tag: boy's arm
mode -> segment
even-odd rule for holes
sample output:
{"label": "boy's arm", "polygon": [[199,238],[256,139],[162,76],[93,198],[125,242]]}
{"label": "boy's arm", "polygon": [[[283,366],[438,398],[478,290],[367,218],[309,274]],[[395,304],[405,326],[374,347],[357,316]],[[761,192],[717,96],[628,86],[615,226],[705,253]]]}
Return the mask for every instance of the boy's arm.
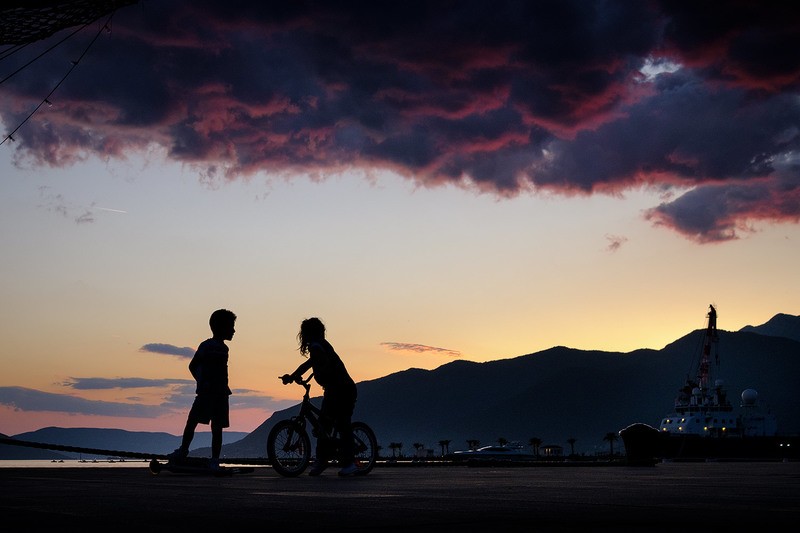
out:
{"label": "boy's arm", "polygon": [[201,365],[200,361],[201,357],[199,356],[202,349],[198,348],[190,362],[188,366],[189,371],[196,381],[199,381],[200,375],[200,369]]}

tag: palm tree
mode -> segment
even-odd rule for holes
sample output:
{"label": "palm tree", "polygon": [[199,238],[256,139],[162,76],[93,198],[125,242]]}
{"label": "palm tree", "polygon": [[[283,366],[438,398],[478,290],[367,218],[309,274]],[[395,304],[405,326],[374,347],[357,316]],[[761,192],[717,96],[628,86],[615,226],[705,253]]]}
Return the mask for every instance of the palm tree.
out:
{"label": "palm tree", "polygon": [[469,439],[466,441],[469,450],[475,450],[480,445],[480,441],[475,439]]}
{"label": "palm tree", "polygon": [[420,458],[420,450],[425,447],[423,443],[416,442],[416,443],[412,444],[416,451],[415,456],[415,458]]}
{"label": "palm tree", "polygon": [[570,455],[573,456],[575,455],[574,446],[577,438],[571,437],[567,439],[567,441],[570,445],[571,449],[571,451]]}
{"label": "palm tree", "polygon": [[613,457],[614,453],[613,446],[615,441],[617,441],[619,437],[617,433],[615,432],[608,432],[603,438],[604,441],[608,441],[610,445],[610,456]]}
{"label": "palm tree", "polygon": [[503,437],[499,437],[497,440],[500,446],[504,446],[508,443],[507,439]]}
{"label": "palm tree", "polygon": [[392,451],[392,457],[394,458],[396,457],[396,453],[400,451],[402,448],[402,443],[396,442],[390,442],[389,447]]}
{"label": "palm tree", "polygon": [[542,443],[541,439],[537,437],[533,437],[529,439],[529,445],[531,445],[533,449],[534,455],[538,457],[539,453],[539,448]]}
{"label": "palm tree", "polygon": [[440,445],[441,449],[441,455],[445,457],[446,453],[449,454],[449,446],[450,440],[441,440],[437,443]]}

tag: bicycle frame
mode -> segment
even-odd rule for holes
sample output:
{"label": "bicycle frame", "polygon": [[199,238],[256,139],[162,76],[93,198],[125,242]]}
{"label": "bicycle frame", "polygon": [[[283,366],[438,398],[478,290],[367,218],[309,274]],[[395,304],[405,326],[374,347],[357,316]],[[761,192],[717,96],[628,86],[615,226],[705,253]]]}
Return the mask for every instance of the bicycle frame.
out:
{"label": "bicycle frame", "polygon": [[313,377],[313,373],[305,379],[298,380],[297,383],[303,386],[305,390],[301,404],[299,413],[291,418],[303,427],[306,428],[306,422],[310,422],[312,429],[312,435],[318,439],[320,438],[335,439],[335,429],[331,426],[330,431],[326,431],[322,421],[323,414],[320,409],[311,402],[310,397],[310,391],[311,387],[310,382]]}

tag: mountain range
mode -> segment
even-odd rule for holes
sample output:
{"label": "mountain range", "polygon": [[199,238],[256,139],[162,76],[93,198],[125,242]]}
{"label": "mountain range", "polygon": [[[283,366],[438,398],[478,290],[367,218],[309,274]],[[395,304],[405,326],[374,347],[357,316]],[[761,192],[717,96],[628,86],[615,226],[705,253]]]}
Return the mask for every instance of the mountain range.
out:
{"label": "mountain range", "polygon": [[[495,444],[501,439],[527,445],[533,437],[545,445],[558,445],[584,455],[608,453],[609,444],[604,437],[638,421],[656,425],[671,408],[676,393],[692,370],[704,340],[705,330],[696,330],[658,350],[642,349],[627,352],[585,351],[559,346],[535,353],[481,363],[458,360],[428,371],[414,368],[358,383],[358,401],[353,419],[366,422],[375,430],[382,453],[388,453],[390,443],[402,443],[401,454],[414,454],[416,443],[435,454],[467,448],[467,440],[478,440],[482,445]],[[800,434],[800,396],[796,390],[800,379],[800,316],[778,314],[761,326],[747,326],[736,332],[719,330],[720,373],[734,405],[742,391],[749,388],[759,391],[759,403],[777,416],[781,433]],[[266,456],[266,437],[273,424],[296,413],[299,405],[275,413],[251,433],[222,447],[224,457],[257,458]],[[138,449],[131,432],[124,432],[115,449],[152,451],[144,441]],[[97,433],[98,440],[87,446],[106,449],[105,439]],[[210,448],[204,447],[192,450],[192,455],[210,455]],[[45,441],[39,434],[37,442],[63,444],[56,435]],[[226,443],[236,436],[226,433]],[[303,390],[297,387],[298,403]],[[24,440],[27,433],[14,437]],[[60,429],[65,434],[74,430]]]}

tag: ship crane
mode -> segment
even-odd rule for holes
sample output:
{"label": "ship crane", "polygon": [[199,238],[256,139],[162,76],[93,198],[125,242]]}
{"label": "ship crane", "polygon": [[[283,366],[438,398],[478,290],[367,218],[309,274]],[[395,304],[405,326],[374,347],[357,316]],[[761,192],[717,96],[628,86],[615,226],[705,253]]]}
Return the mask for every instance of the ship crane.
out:
{"label": "ship crane", "polygon": [[[709,305],[710,310],[707,316],[708,320],[703,350],[702,359],[699,366],[698,373],[698,384],[702,391],[707,391],[710,389],[709,384],[710,371],[709,370],[712,347],[717,345],[719,338],[717,333],[716,320],[716,310],[713,305]],[[719,363],[718,353],[715,349],[716,363]]]}
{"label": "ship crane", "polygon": [[[709,415],[716,412],[730,412],[733,408],[720,381],[712,383],[711,361],[713,351],[714,357],[714,364],[719,365],[717,321],[717,314],[714,306],[710,304],[707,316],[707,325],[703,341],[702,351],[694,380],[687,378],[685,384],[680,390],[675,402],[675,409],[677,413],[684,415]],[[702,424],[704,431],[708,430],[707,423],[695,417],[696,423]],[[680,431],[688,431],[687,424],[681,421]]]}

